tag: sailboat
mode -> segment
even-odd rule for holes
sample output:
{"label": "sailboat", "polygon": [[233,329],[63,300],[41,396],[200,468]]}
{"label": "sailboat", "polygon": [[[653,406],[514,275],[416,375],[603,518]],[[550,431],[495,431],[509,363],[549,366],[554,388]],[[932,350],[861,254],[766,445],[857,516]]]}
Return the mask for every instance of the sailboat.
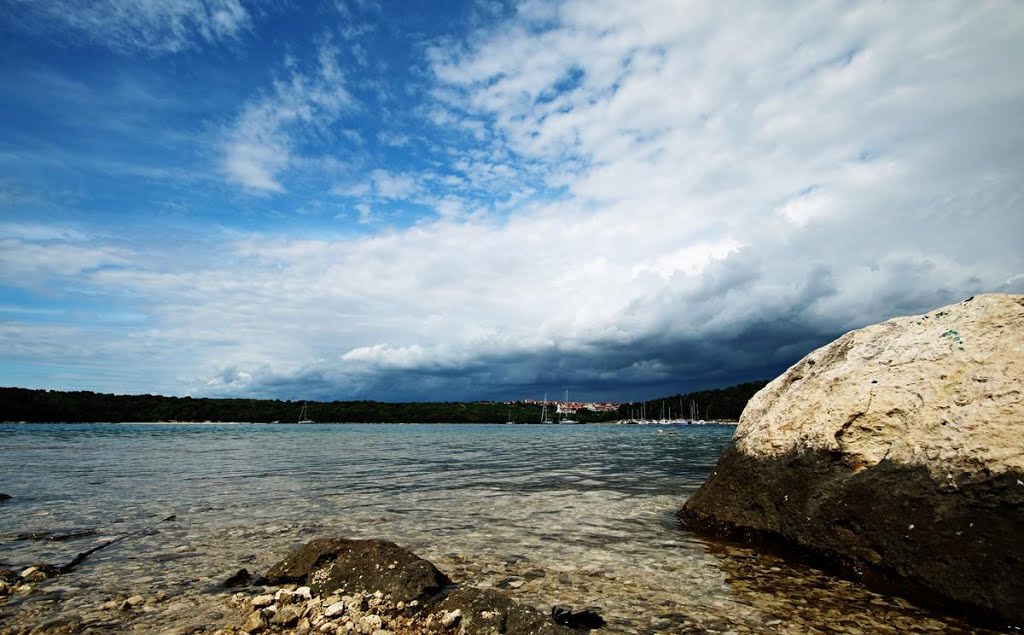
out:
{"label": "sailboat", "polygon": [[[577,424],[582,422],[571,418],[567,416],[561,420],[561,423],[566,424]],[[565,395],[566,415],[568,415],[568,402],[569,392],[566,388]]]}
{"label": "sailboat", "polygon": [[308,407],[305,401],[300,412],[298,423],[303,424],[316,423],[311,419],[310,419],[307,412]]}
{"label": "sailboat", "polygon": [[552,420],[548,417],[548,404],[547,395],[545,394],[542,408],[541,421],[542,424],[553,424]]}

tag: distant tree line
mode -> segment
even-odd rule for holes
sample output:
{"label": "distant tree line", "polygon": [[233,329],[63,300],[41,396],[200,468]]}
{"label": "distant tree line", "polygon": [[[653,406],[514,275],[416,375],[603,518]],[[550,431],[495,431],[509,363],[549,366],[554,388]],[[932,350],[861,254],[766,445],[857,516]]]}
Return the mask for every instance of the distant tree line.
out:
{"label": "distant tree line", "polygon": [[751,397],[768,383],[768,380],[757,380],[719,389],[713,389],[675,395],[643,402],[624,404],[619,407],[619,418],[639,417],[642,410],[649,419],[657,419],[663,416],[674,418],[691,418],[691,405],[698,419],[737,420]]}
{"label": "distant tree line", "polygon": [[[105,394],[86,391],[63,391],[14,388],[0,388],[0,421],[29,422],[139,422],[184,421],[291,423],[298,421],[304,402],[260,399],[226,399]],[[536,404],[489,402],[420,402],[398,403],[371,401],[307,402],[307,417],[316,422],[376,423],[381,422],[426,423],[503,423],[510,420],[516,423],[541,423],[541,406]],[[688,404],[692,399],[700,404],[702,417],[706,411],[716,418],[737,418],[748,400],[765,382],[751,382],[724,389],[703,391],[646,402],[647,416],[657,418],[661,402],[673,402],[672,413],[677,414],[678,403]],[[630,407],[624,404],[618,411],[602,412],[580,411],[572,417],[587,424],[630,417]]]}

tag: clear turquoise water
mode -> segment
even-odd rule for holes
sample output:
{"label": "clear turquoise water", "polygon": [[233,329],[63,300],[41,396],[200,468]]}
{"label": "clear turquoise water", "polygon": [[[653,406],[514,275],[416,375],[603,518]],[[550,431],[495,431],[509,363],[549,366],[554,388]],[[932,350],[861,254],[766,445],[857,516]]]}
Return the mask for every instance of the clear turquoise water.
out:
{"label": "clear turquoise water", "polygon": [[[131,619],[136,630],[186,624],[201,628],[234,618],[219,583],[241,566],[260,573],[294,546],[319,535],[387,538],[409,547],[459,581],[483,586],[515,583],[517,596],[544,609],[555,603],[599,606],[610,622],[607,632],[685,632],[693,620],[725,629],[845,632],[835,624],[898,624],[892,632],[945,630],[951,625],[897,600],[883,599],[852,584],[741,549],[710,544],[678,528],[673,514],[711,471],[734,431],[732,427],[677,427],[673,436],[637,426],[403,425],[0,425],[0,490],[14,498],[0,507],[0,563],[19,566],[37,562],[60,564],[110,537],[127,537],[92,556],[76,571],[44,585],[43,592],[8,602],[0,617],[22,625],[58,614],[87,614],[105,600],[142,592],[167,594],[173,599]],[[95,528],[95,535],[67,542],[14,540],[18,534],[41,531],[62,533]]]}

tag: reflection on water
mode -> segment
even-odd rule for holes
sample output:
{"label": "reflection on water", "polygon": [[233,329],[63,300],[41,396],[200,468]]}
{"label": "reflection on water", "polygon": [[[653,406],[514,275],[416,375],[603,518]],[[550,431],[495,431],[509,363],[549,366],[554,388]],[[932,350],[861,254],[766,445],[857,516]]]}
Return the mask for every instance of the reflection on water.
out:
{"label": "reflection on water", "polygon": [[[609,623],[605,633],[682,633],[709,629],[742,632],[955,632],[957,624],[852,584],[742,549],[711,545],[678,528],[673,513],[709,474],[732,434],[732,427],[682,427],[677,435],[656,435],[651,428],[627,426],[330,425],[81,425],[0,425],[0,490],[15,497],[0,508],[0,562],[10,566],[42,562],[61,564],[94,545],[121,535],[127,538],[95,554],[71,574],[41,584],[39,592],[0,606],[0,622],[31,623],[66,614],[100,617],[103,602],[137,593],[161,596],[161,601],[120,618],[137,630],[214,627],[234,617],[219,583],[240,567],[262,572],[292,547],[318,535],[388,538],[412,549],[459,581],[482,586],[513,587],[517,596],[543,609],[557,603],[598,606]],[[96,534],[66,541],[13,540],[28,532],[68,533],[95,528]]]}

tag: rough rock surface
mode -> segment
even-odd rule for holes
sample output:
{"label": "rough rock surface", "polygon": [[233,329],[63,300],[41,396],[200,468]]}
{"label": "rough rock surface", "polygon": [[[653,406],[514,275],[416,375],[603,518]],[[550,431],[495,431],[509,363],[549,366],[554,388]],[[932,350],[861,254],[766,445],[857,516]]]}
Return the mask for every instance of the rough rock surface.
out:
{"label": "rough rock surface", "polygon": [[735,537],[779,542],[827,559],[851,571],[898,584],[989,617],[1018,624],[1024,623],[1024,496],[1024,297],[990,293],[919,316],[895,319],[849,333],[811,353],[765,387],[747,404],[732,442],[709,479],[679,513],[689,528]]}
{"label": "rough rock surface", "polygon": [[396,601],[423,600],[437,593],[451,582],[434,565],[392,542],[383,540],[359,540],[340,538],[318,538],[305,544],[269,570],[266,577],[269,584],[299,583],[308,585],[314,593],[321,594],[382,591]]}
{"label": "rough rock surface", "polygon": [[439,609],[451,615],[458,611],[460,631],[468,634],[491,635],[570,635],[577,632],[554,623],[548,616],[536,609],[520,604],[507,594],[495,589],[463,588],[450,593],[440,604]]}
{"label": "rough rock surface", "polygon": [[[578,632],[556,624],[541,611],[519,603],[505,593],[494,589],[456,588],[431,563],[388,541],[321,538],[307,543],[272,568],[260,581],[283,586],[254,588],[235,594],[232,599],[243,611],[244,617],[239,624],[216,630],[215,635],[328,633],[333,635],[571,635]],[[295,587],[296,582],[306,582],[309,586]]]}

